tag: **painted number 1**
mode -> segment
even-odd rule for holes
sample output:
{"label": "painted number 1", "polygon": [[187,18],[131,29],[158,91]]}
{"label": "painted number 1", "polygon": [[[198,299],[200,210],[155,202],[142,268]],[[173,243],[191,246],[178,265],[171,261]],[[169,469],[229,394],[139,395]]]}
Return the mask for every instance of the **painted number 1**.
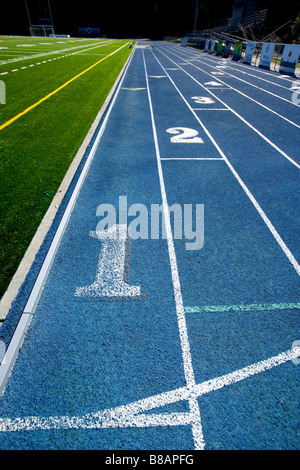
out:
{"label": "painted number 1", "polygon": [[95,280],[91,285],[83,287],[77,287],[75,293],[75,297],[89,297],[97,299],[108,299],[112,300],[131,299],[140,299],[144,298],[145,294],[141,292],[140,286],[132,286],[127,282],[129,277],[129,267],[128,244],[129,242],[127,225],[115,225],[105,231],[94,231],[90,232],[90,236],[101,241],[101,247]]}

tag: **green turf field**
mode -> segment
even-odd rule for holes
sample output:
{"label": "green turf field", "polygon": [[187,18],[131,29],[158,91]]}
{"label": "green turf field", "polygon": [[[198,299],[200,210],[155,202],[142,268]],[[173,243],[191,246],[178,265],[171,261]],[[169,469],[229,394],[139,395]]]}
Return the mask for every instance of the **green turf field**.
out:
{"label": "green turf field", "polygon": [[[97,39],[90,40],[74,38],[66,39],[56,38],[6,37],[0,36],[0,79],[5,85],[6,104],[0,104],[0,272],[0,299],[4,293],[65,174],[127,59],[132,49],[129,49],[125,40]],[[121,48],[115,55],[107,56],[119,48]]]}

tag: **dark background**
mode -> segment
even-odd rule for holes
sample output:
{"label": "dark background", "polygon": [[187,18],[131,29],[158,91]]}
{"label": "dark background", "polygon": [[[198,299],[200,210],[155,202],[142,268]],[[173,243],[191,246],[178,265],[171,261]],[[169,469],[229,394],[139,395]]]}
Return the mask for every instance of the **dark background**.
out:
{"label": "dark background", "polygon": [[[194,28],[196,0],[79,0],[50,0],[55,33],[60,34],[69,34],[73,36],[78,36],[78,27],[101,27],[101,35],[118,38],[124,37],[135,38],[140,37],[158,39],[164,36],[184,36],[186,32]],[[0,34],[7,35],[29,35],[29,23],[24,0],[0,0]],[[212,28],[218,19],[231,17],[234,0],[225,0],[216,3],[215,0],[199,0],[199,13],[197,25],[197,29]],[[299,8],[299,2],[295,0],[258,0],[257,10],[269,8],[268,20],[274,27],[282,25],[286,21],[296,18]],[[26,0],[30,11],[32,24],[35,24],[38,18],[48,17],[48,0]]]}

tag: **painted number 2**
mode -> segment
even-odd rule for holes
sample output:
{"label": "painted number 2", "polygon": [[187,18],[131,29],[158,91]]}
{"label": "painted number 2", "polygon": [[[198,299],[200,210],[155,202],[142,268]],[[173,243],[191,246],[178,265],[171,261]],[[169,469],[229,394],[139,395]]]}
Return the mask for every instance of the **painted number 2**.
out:
{"label": "painted number 2", "polygon": [[173,127],[175,128],[170,128],[165,131],[171,134],[175,135],[170,139],[172,143],[204,143],[202,138],[198,137],[198,133],[199,132],[194,129],[183,127]]}
{"label": "painted number 2", "polygon": [[209,97],[200,96],[195,96],[191,98],[193,99],[195,103],[200,104],[212,104],[216,102],[211,98]]}

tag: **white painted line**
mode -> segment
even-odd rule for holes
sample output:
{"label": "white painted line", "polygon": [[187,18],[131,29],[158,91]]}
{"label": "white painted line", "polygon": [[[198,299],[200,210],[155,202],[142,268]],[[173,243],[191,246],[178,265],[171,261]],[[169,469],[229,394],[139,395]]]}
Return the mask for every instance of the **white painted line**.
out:
{"label": "white painted line", "polygon": [[[262,107],[276,115],[294,126],[300,129],[300,125],[299,125],[280,114],[258,101],[246,94],[230,85],[227,84],[220,79],[219,80],[220,82],[226,85],[231,89],[238,93]],[[199,70],[200,70],[209,75],[212,75],[208,72],[207,72],[194,64],[190,64],[192,65]],[[237,77],[234,77],[246,83],[249,83]],[[289,100],[285,100],[290,103],[291,101]],[[264,91],[266,90],[260,89]],[[276,96],[277,98],[277,95],[273,95]]]}
{"label": "white painted line", "polygon": [[146,90],[146,89],[145,87],[139,88],[129,88],[124,87],[120,88],[123,90],[134,91]]}
{"label": "white painted line", "polygon": [[202,383],[203,384],[196,385],[195,390],[196,396],[201,396],[210,392],[218,390],[226,386],[229,386],[233,384],[260,373],[271,369],[285,363],[289,361],[297,358],[300,354],[300,347],[297,347],[282,353],[278,355],[243,368],[222,376]]}
{"label": "white painted line", "polygon": [[[296,127],[300,128],[300,125],[299,125],[280,114],[258,101],[244,93],[237,89],[232,86],[228,85],[231,89],[245,97],[250,100],[254,102],[260,106],[271,112],[279,117],[284,120]],[[206,72],[202,69],[198,67],[193,64],[190,65],[192,65],[198,69],[206,73],[209,73],[207,72]],[[224,82],[220,79],[221,83],[226,83]],[[290,102],[289,100],[286,101]]]}
{"label": "white painted line", "polygon": [[[191,355],[185,315],[181,291],[181,289],[173,238],[170,217],[163,174],[155,122],[149,85],[147,69],[144,52],[142,49],[147,88],[148,98],[150,110],[152,126],[157,162],[162,201],[168,248],[175,302],[181,346],[183,362],[185,377],[188,389],[193,388],[195,384],[195,379]],[[192,430],[196,450],[203,450],[205,445],[200,416],[199,405],[195,397],[190,396],[189,401],[190,411],[193,417],[193,421]]]}
{"label": "white painted line", "polygon": [[0,365],[0,397],[1,397],[7,382],[13,365],[19,352],[21,346],[25,335],[31,320],[31,314],[22,314],[18,324],[11,341],[3,358]]}
{"label": "white painted line", "polygon": [[[293,105],[300,106],[296,103],[293,103],[292,101],[271,92],[254,84],[250,82],[248,82],[235,75],[233,75],[228,72],[226,72],[226,74],[246,83],[247,84],[259,89],[262,91],[272,95],[277,98],[285,101]],[[236,68],[232,68],[236,71],[238,71],[245,74],[250,75],[259,80],[263,80],[273,85],[278,86],[287,90],[288,90],[288,88],[280,84],[278,84],[269,80],[264,79],[264,78],[253,75],[248,72],[244,72]],[[205,63],[205,59],[209,60],[209,57],[205,56],[207,57],[203,57],[196,59],[196,60],[204,65],[208,66],[213,68],[214,67],[206,62]],[[173,52],[169,51],[170,52],[174,55],[176,55],[179,59],[183,58],[179,55]],[[261,69],[257,70],[261,72]],[[208,72],[203,71],[207,74]],[[294,77],[295,80],[298,78]],[[201,70],[203,69],[198,68]],[[192,65],[194,64],[189,64]],[[228,67],[231,68],[233,67]]]}
{"label": "white painted line", "polygon": [[161,160],[166,161],[171,160],[169,161],[179,160],[177,161],[192,160],[200,160],[198,161],[207,160],[215,160],[224,161],[224,158],[218,157],[220,158],[210,157],[173,157],[167,157],[165,158],[161,157]]}
{"label": "white painted line", "polygon": [[146,414],[144,413],[161,407],[179,402],[188,400],[191,393],[197,398],[204,395],[221,389],[227,387],[296,359],[300,356],[300,347],[299,346],[262,361],[255,363],[233,372],[195,385],[192,390],[184,387],[146,398],[132,403],[101,411],[86,414],[82,416],[33,416],[10,418],[0,417],[0,432],[34,431],[39,430],[62,429],[89,429],[135,427],[146,427],[188,425],[192,425],[194,417],[192,413],[166,413]]}
{"label": "white painted line", "polygon": [[[258,76],[250,73],[248,68],[248,70],[247,71],[241,70],[237,67],[233,67],[228,64],[227,69],[229,68],[230,69],[252,77],[258,80],[261,80],[266,82],[272,85],[288,90],[288,87],[285,86],[279,83],[274,82],[266,79],[261,76]],[[203,63],[203,64],[208,65],[212,67],[212,65],[206,63],[202,61],[201,62],[201,58],[198,59],[198,61]],[[271,75],[275,78],[279,78],[280,79],[288,76],[281,76],[281,75],[277,77],[273,75]],[[228,72],[226,72],[227,74],[232,76],[238,79],[240,79],[240,78],[233,75]],[[252,86],[256,86],[250,82],[244,81],[248,84]],[[262,69],[257,68],[256,72],[262,72]],[[203,59],[205,59],[209,60],[209,57],[203,57]],[[239,67],[244,65],[243,64],[239,64]],[[289,79],[293,78],[293,77],[289,76],[288,75]],[[261,88],[261,90],[266,91],[265,89]],[[216,67],[220,68],[220,65]],[[295,81],[297,77],[294,77]],[[277,96],[278,98],[278,95],[274,95]]]}
{"label": "white painted line", "polygon": [[[14,57],[13,59],[9,59],[5,61],[1,62],[1,64],[9,63],[18,61],[23,60],[33,59],[37,57],[42,57],[50,55],[59,54],[63,52],[71,51],[75,49],[79,49],[86,46],[82,45],[79,45],[81,46],[75,46],[75,47],[58,50],[56,50],[48,52],[37,53],[33,55],[27,56],[23,56],[18,58]],[[86,49],[76,52],[77,53],[84,52],[91,49],[99,47],[105,47],[106,45],[110,45],[114,43],[119,41],[109,40],[111,41],[106,41],[99,43],[95,45],[92,45]],[[71,54],[75,54],[74,52]]]}
{"label": "white painted line", "polygon": [[[284,86],[276,83],[270,80],[263,79],[262,75],[271,77],[280,80],[284,79],[290,81],[300,77],[293,77],[289,75],[284,75],[280,73],[276,75],[270,71],[260,68],[256,66],[252,66],[252,71],[258,72],[261,76],[255,75],[252,76],[260,80],[268,81],[273,85],[285,88]],[[228,67],[234,70],[249,75],[253,75],[249,73],[249,66],[241,62],[235,63],[229,59],[220,59],[220,64],[226,65]],[[204,55],[200,57],[198,52],[194,51],[193,50],[194,54],[192,55],[193,59],[191,60],[207,59],[209,60],[211,56]],[[246,69],[246,71],[239,70],[242,68]],[[189,50],[190,54],[192,51],[190,48]],[[167,49],[171,52],[170,48]],[[180,58],[185,58],[186,56]],[[220,66],[215,66],[218,67]]]}
{"label": "white painted line", "polygon": [[[190,105],[166,71],[165,71],[169,79],[182,98],[205,132],[220,154],[226,162],[229,168],[239,183],[258,212],[279,245],[287,257],[298,274],[300,276],[300,266],[295,258],[276,230],[275,228],[250,191],[238,174],[230,162],[205,126]],[[165,70],[161,63],[152,51],[151,51],[163,70]],[[195,78],[182,69],[186,73],[197,82],[201,86],[206,89],[203,85],[198,82]],[[223,105],[228,106],[220,100],[217,96],[212,93],[215,98],[222,102]],[[243,118],[240,119],[244,120]],[[236,113],[232,110],[236,114]]]}
{"label": "white painted line", "polygon": [[[210,93],[217,100],[234,114],[242,121],[262,138],[270,145],[288,160],[299,169],[300,169],[300,165],[296,162],[283,151],[275,144],[257,129],[245,119],[238,113],[229,106],[211,91],[209,87],[205,86],[201,83],[194,77],[184,69],[180,69],[189,76],[200,86]],[[174,63],[177,63],[171,59],[167,56],[170,61]],[[194,64],[190,64],[197,68]],[[204,72],[208,74],[210,73],[203,71]],[[161,51],[162,54],[167,55],[162,52]],[[199,70],[203,70],[201,69],[199,67]]]}
{"label": "white painted line", "polygon": [[227,108],[193,108],[194,110],[207,111],[207,110],[210,111],[231,111]]}
{"label": "white painted line", "polygon": [[[259,89],[260,90],[264,92],[272,95],[279,99],[283,100],[293,105],[300,106],[296,104],[298,103],[293,103],[292,101],[258,86],[253,83],[243,79],[233,74],[230,74],[227,70],[226,74],[246,83],[246,84]],[[235,71],[252,77],[255,78],[260,81],[261,80],[266,82],[272,85],[282,88],[286,90],[289,90],[289,88],[279,83],[274,82],[270,80],[268,80],[260,76],[254,75],[250,73],[239,69],[240,68],[231,67],[229,66],[227,67]],[[203,64],[213,68],[213,65],[207,63],[200,59],[197,59],[197,61]],[[294,78],[294,80],[298,80],[297,79],[296,77],[291,77],[290,75],[290,79],[289,81]],[[208,56],[202,58],[205,59],[209,60]],[[273,75],[274,78],[283,78],[279,76],[277,77],[276,77]],[[257,69],[258,72],[261,72],[261,69]]]}

